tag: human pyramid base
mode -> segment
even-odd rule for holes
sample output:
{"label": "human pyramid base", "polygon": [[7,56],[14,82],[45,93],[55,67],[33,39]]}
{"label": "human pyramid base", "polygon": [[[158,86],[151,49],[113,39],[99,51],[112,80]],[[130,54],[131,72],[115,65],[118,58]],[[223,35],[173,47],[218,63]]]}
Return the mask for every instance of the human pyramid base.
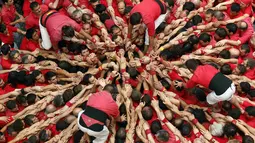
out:
{"label": "human pyramid base", "polygon": [[255,66],[254,1],[250,0],[43,0],[3,0],[0,10],[0,70],[0,143],[147,143],[255,143]]}

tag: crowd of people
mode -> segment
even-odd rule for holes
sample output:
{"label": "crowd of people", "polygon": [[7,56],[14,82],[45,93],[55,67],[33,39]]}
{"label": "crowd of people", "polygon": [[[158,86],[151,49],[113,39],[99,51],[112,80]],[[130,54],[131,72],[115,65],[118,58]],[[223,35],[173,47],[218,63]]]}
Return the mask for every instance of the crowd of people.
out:
{"label": "crowd of people", "polygon": [[254,23],[255,17],[253,11],[255,4],[253,0],[42,0],[2,0],[0,11],[0,111],[0,143],[97,143],[201,143],[255,143],[255,44]]}

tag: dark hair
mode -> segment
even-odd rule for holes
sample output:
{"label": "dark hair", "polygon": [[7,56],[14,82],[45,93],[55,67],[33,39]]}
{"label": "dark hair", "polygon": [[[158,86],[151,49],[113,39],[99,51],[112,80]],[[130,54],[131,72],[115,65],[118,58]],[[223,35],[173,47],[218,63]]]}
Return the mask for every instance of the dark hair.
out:
{"label": "dark hair", "polygon": [[85,85],[91,84],[90,83],[89,79],[94,75],[91,74],[85,74],[81,83]]}
{"label": "dark hair", "polygon": [[183,6],[183,10],[185,10],[189,11],[189,12],[194,10],[195,8],[195,7],[194,3],[190,2],[185,2],[185,4]]}
{"label": "dark hair", "polygon": [[199,42],[199,38],[195,35],[191,35],[190,37],[189,35],[188,42],[191,43],[193,45],[200,43]]}
{"label": "dark hair", "polygon": [[111,26],[109,31],[111,31],[109,32],[113,34],[113,31],[116,29],[121,29],[116,25],[112,25],[114,26]]}
{"label": "dark hair", "polygon": [[24,121],[26,125],[30,126],[34,124],[33,119],[34,117],[35,119],[35,115],[31,114],[30,114],[26,116],[25,115]]}
{"label": "dark hair", "polygon": [[64,105],[64,103],[62,95],[59,95],[55,97],[54,96],[53,103],[55,106],[55,107],[59,107]]}
{"label": "dark hair", "polygon": [[207,33],[202,33],[201,35],[200,33],[199,40],[200,40],[204,42],[210,42],[211,40],[211,36]]}
{"label": "dark hair", "polygon": [[61,61],[58,63],[58,67],[67,71],[69,71],[72,66],[71,64],[65,61]]}
{"label": "dark hair", "polygon": [[167,25],[167,23],[166,22],[162,22],[156,29],[156,34],[158,34],[164,31],[164,30]]}
{"label": "dark hair", "polygon": [[199,88],[200,87],[197,87],[193,88],[192,92],[196,97],[199,101],[204,102],[206,101],[206,96],[207,96],[203,89]]}
{"label": "dark hair", "polygon": [[57,131],[61,131],[67,128],[69,125],[66,121],[62,120],[59,120],[56,124],[56,129]]}
{"label": "dark hair", "polygon": [[130,16],[130,22],[132,25],[136,25],[139,24],[142,18],[141,14],[138,12],[134,13]]}
{"label": "dark hair", "polygon": [[153,111],[151,107],[149,106],[145,106],[142,110],[142,114],[143,118],[147,121],[151,119],[152,119],[153,113]]}
{"label": "dark hair", "polygon": [[238,28],[236,24],[234,23],[228,23],[226,26],[226,27],[228,30],[228,31],[233,33],[234,35],[236,33]]}
{"label": "dark hair", "polygon": [[26,31],[26,35],[25,35],[27,39],[32,39],[33,35],[36,31],[34,28],[31,28]]}
{"label": "dark hair", "polygon": [[39,140],[38,140],[36,135],[33,135],[29,137],[28,140],[29,143],[39,143]]}
{"label": "dark hair", "polygon": [[245,53],[249,53],[250,52],[250,48],[248,44],[244,44],[240,47],[242,48],[240,49],[245,51]]}
{"label": "dark hair", "polygon": [[75,35],[75,31],[73,27],[71,26],[66,25],[62,27],[62,31],[65,36],[70,37],[74,37]]}
{"label": "dark hair", "polygon": [[158,131],[162,129],[162,126],[159,120],[155,120],[151,123],[150,127],[151,131],[152,134],[156,134]]}
{"label": "dark hair", "polygon": [[246,71],[246,67],[244,65],[240,64],[238,64],[237,67],[239,70],[241,75],[243,75]]}
{"label": "dark hair", "polygon": [[241,113],[240,109],[236,108],[233,109],[228,111],[228,116],[230,116],[234,119],[239,119],[239,118],[241,114]]}
{"label": "dark hair", "polygon": [[27,95],[26,98],[27,102],[29,105],[34,104],[36,99],[36,95],[33,93],[31,93]]}
{"label": "dark hair", "polygon": [[68,89],[66,90],[65,90],[62,96],[63,96],[63,101],[66,103],[74,97],[74,93],[72,89]]}
{"label": "dark hair", "polygon": [[142,94],[141,96],[141,92],[136,89],[133,89],[132,92],[131,97],[134,102],[139,102],[141,98]]}
{"label": "dark hair", "polygon": [[58,48],[62,49],[63,47],[67,47],[67,42],[64,40],[62,40],[58,42]]}
{"label": "dark hair", "polygon": [[219,53],[219,57],[223,58],[224,59],[230,59],[231,55],[230,51],[225,49],[223,50]]}
{"label": "dark hair", "polygon": [[21,104],[27,103],[26,97],[24,95],[20,94],[16,97],[16,99],[17,103],[23,105]]}
{"label": "dark hair", "polygon": [[206,10],[205,14],[208,14],[213,15],[214,14],[214,10],[210,9]]}
{"label": "dark hair", "polygon": [[19,132],[23,130],[24,129],[24,125],[22,120],[20,119],[18,119],[14,121],[13,125],[13,129],[17,132]]}
{"label": "dark hair", "polygon": [[35,78],[41,74],[42,74],[41,71],[37,70],[34,70],[32,73],[32,74],[34,77]]}
{"label": "dark hair", "polygon": [[247,82],[241,82],[240,85],[241,89],[244,93],[248,93],[251,89],[251,85]]}
{"label": "dark hair", "polygon": [[226,75],[230,75],[232,72],[231,66],[229,64],[225,63],[225,64],[221,66],[220,71],[221,73]]}
{"label": "dark hair", "polygon": [[103,23],[105,23],[106,20],[111,19],[109,15],[107,13],[103,13],[99,15],[100,21]]}
{"label": "dark hair", "polygon": [[127,111],[126,113],[126,107],[124,103],[122,103],[119,108],[120,114],[121,115],[126,115]]}
{"label": "dark hair", "polygon": [[3,45],[2,45],[0,49],[2,54],[5,55],[7,55],[10,51],[10,45],[9,44],[5,44]]}
{"label": "dark hair", "polygon": [[165,130],[159,130],[157,133],[157,138],[159,141],[166,142],[168,141],[170,137],[169,133]]}
{"label": "dark hair", "polygon": [[201,109],[192,109],[192,112],[191,112],[199,122],[200,123],[202,124],[203,123],[207,122],[206,116],[203,110]]}
{"label": "dark hair", "polygon": [[17,105],[15,101],[16,100],[10,100],[6,102],[6,107],[11,110],[17,107]]}
{"label": "dark hair", "polygon": [[188,69],[191,70],[195,71],[196,69],[199,65],[199,64],[198,60],[194,59],[190,59],[186,61],[185,64]]}
{"label": "dark hair", "polygon": [[132,67],[128,67],[127,69],[127,73],[129,73],[129,74],[132,79],[136,79],[136,78],[138,75],[138,70],[137,72],[136,68]]}
{"label": "dark hair", "polygon": [[247,67],[251,68],[252,70],[255,66],[255,60],[250,58],[248,58],[247,61]]}
{"label": "dark hair", "polygon": [[98,0],[89,0],[90,3],[94,3],[100,1]]}
{"label": "dark hair", "polygon": [[80,53],[80,49],[81,45],[80,43],[71,42],[68,46],[69,47],[67,47],[70,52],[76,53]]}
{"label": "dark hair", "polygon": [[224,133],[228,138],[233,137],[235,136],[237,132],[237,128],[234,124],[230,123],[226,123],[223,128],[223,131]]}
{"label": "dark hair", "polygon": [[245,110],[249,116],[251,116],[255,117],[255,106],[249,106],[245,108]]}
{"label": "dark hair", "polygon": [[46,73],[45,76],[46,80],[50,80],[55,76],[57,75],[55,74],[57,73],[50,71]]}
{"label": "dark hair", "polygon": [[35,9],[38,5],[39,7],[39,3],[35,1],[35,2],[30,3],[30,9],[33,10],[34,10],[34,7]]}
{"label": "dark hair", "polygon": [[41,130],[39,134],[39,137],[40,141],[46,142],[47,141],[49,137],[47,133],[46,132],[45,128],[44,130]]}
{"label": "dark hair", "polygon": [[164,86],[166,90],[168,90],[172,87],[171,86],[166,79],[161,79],[160,81],[163,86]]}
{"label": "dark hair", "polygon": [[126,6],[124,11],[124,15],[128,14],[132,9],[134,7],[130,6]]}
{"label": "dark hair", "polygon": [[232,109],[232,104],[228,101],[223,101],[222,104],[222,108],[226,111],[228,112],[229,111]]}
{"label": "dark hair", "polygon": [[6,25],[2,23],[0,25],[0,33],[4,33],[4,32],[6,29]]}
{"label": "dark hair", "polygon": [[196,15],[192,17],[192,21],[193,25],[199,25],[197,24],[202,23],[202,19],[200,15]]}
{"label": "dark hair", "polygon": [[189,136],[192,130],[193,130],[191,125],[188,123],[183,123],[180,128],[181,135],[182,134],[185,138],[185,136]]}
{"label": "dark hair", "polygon": [[194,47],[193,46],[191,43],[187,42],[185,43],[184,44],[182,48],[181,47],[181,51],[182,53],[181,52],[182,55],[188,53],[192,52]]}
{"label": "dark hair", "polygon": [[221,39],[225,39],[227,35],[227,31],[223,28],[217,28],[215,32],[215,34],[217,34]]}
{"label": "dark hair", "polygon": [[95,8],[95,13],[99,14],[99,15],[103,13],[105,10],[106,12],[106,7],[102,4],[97,4]]}
{"label": "dark hair", "polygon": [[34,85],[35,81],[35,79],[33,75],[31,74],[27,75],[24,77],[24,85],[29,86],[30,86]]}
{"label": "dark hair", "polygon": [[231,11],[233,12],[237,12],[238,13],[241,9],[240,4],[239,4],[235,2],[231,4]]}
{"label": "dark hair", "polygon": [[79,84],[75,86],[74,85],[73,90],[74,96],[75,96],[82,91],[82,86],[83,85]]}
{"label": "dark hair", "polygon": [[168,5],[169,7],[173,7],[175,2],[174,0],[165,0],[165,1]]}
{"label": "dark hair", "polygon": [[254,139],[250,136],[248,135],[246,135],[242,137],[242,143],[254,143]]}
{"label": "dark hair", "polygon": [[116,133],[116,137],[119,139],[125,139],[126,137],[126,131],[124,127],[120,127],[120,129],[119,127]]}
{"label": "dark hair", "polygon": [[158,95],[159,107],[161,110],[168,110],[168,108],[164,103],[160,97]]}
{"label": "dark hair", "polygon": [[145,106],[150,106],[151,104],[151,98],[148,94],[144,94],[141,99],[142,102],[145,102]]}

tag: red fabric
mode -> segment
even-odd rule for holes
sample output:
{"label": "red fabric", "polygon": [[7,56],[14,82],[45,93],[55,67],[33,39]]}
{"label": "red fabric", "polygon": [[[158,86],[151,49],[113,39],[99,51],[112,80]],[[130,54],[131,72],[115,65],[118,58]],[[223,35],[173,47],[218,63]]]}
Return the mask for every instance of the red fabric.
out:
{"label": "red fabric", "polygon": [[39,43],[40,42],[29,40],[25,37],[22,39],[22,42],[20,46],[20,50],[24,50],[34,52],[32,51],[36,51],[35,50],[40,48]]}
{"label": "red fabric", "polygon": [[143,23],[146,24],[147,28],[148,28],[148,32],[149,36],[154,36],[155,32],[155,21],[161,14],[161,10],[158,4],[155,0],[144,0],[139,4],[137,5],[132,9],[130,14],[132,15],[134,13],[139,12],[141,14]]}
{"label": "red fabric", "polygon": [[1,13],[2,13],[2,19],[5,24],[10,24],[12,21],[13,23],[16,17],[16,14],[15,16],[16,9],[14,5],[11,5],[8,9],[8,7],[5,6],[7,5],[3,5]]}
{"label": "red fabric", "polygon": [[[26,18],[25,25],[26,25],[26,29],[33,28],[39,29],[39,16],[38,16],[31,12]],[[43,5],[40,6],[41,8],[42,13],[46,12],[47,10],[48,12],[48,6],[43,4]]]}
{"label": "red fabric", "polygon": [[80,25],[73,20],[67,16],[59,13],[58,13],[51,15],[47,20],[46,27],[50,37],[51,41],[53,45],[53,46],[57,46],[58,42],[62,39],[62,27],[66,25],[72,26],[75,30],[75,31],[80,32],[80,30],[83,28]]}
{"label": "red fabric", "polygon": [[162,129],[166,130],[169,134],[169,140],[165,143],[176,143],[179,141],[176,141],[176,138],[172,131],[168,128],[166,124],[165,123],[162,127]]}
{"label": "red fabric", "polygon": [[[30,6],[31,2],[30,4],[29,0],[24,0],[23,7],[23,16],[26,17],[29,15],[32,10],[31,10]],[[34,0],[40,4],[42,4],[42,1],[40,0]]]}
{"label": "red fabric", "polygon": [[15,90],[16,89],[9,85],[6,85],[4,89],[0,88],[0,96],[4,94],[8,93]]}
{"label": "red fabric", "polygon": [[54,136],[59,134],[60,132],[56,130],[56,124],[50,124],[46,129],[50,130],[52,134],[51,133],[51,137],[55,137]]}
{"label": "red fabric", "polygon": [[253,26],[251,22],[251,18],[249,17],[248,17],[243,20],[243,21],[247,23],[248,27],[247,30],[246,30],[243,32],[240,31],[239,36],[239,38],[240,36],[239,41],[241,41],[241,44],[243,44],[247,42],[251,37],[254,31]]}
{"label": "red fabric", "polygon": [[234,17],[231,13],[231,5],[232,4],[228,5],[227,6],[226,14],[232,19],[237,18],[243,16],[243,13],[241,11],[237,13],[239,14],[235,16]]}
{"label": "red fabric", "polygon": [[133,79],[129,79],[129,84],[130,82],[131,86],[135,87],[140,83],[138,81]]}
{"label": "red fabric", "polygon": [[9,59],[7,60],[2,57],[0,57],[0,63],[3,69],[10,69],[12,65],[12,61]]}
{"label": "red fabric", "polygon": [[[56,1],[54,0],[45,0],[44,3],[45,5],[49,6],[51,4],[49,3],[54,3]],[[59,0],[58,4],[56,9],[59,9],[62,5],[64,0]]]}
{"label": "red fabric", "polygon": [[253,80],[255,79],[255,68],[253,69],[248,70],[244,73],[244,77],[245,76],[250,79]]}
{"label": "red fabric", "polygon": [[191,88],[195,86],[197,84],[199,84],[207,88],[209,87],[210,82],[215,75],[219,72],[217,69],[210,65],[200,65],[202,66],[198,66],[190,80],[187,83],[187,88]]}
{"label": "red fabric", "polygon": [[228,142],[228,138],[222,137],[218,137],[214,136],[212,137],[220,143],[224,143]]}
{"label": "red fabric", "polygon": [[119,116],[119,112],[118,107],[116,103],[113,99],[110,93],[109,93],[105,91],[101,91],[103,92],[98,92],[93,94],[93,95],[89,97],[87,104],[87,106],[91,106],[91,107],[95,108],[104,112],[109,116],[113,116],[115,118]]}
{"label": "red fabric", "polygon": [[2,73],[4,74],[0,74],[0,79],[2,79],[5,83],[8,79],[8,77],[9,73]]}
{"label": "red fabric", "polygon": [[253,15],[253,11],[251,3],[250,4],[250,5],[243,9],[241,9],[242,13],[245,14],[249,14],[247,15],[252,16]]}
{"label": "red fabric", "polygon": [[114,25],[115,25],[114,21],[111,19],[109,19],[104,22],[106,23],[104,23],[107,29],[107,30],[111,30],[109,29]]}
{"label": "red fabric", "polygon": [[249,119],[246,123],[250,126],[254,128],[255,128],[255,118],[253,117],[254,118],[249,118]]}
{"label": "red fabric", "polygon": [[8,31],[8,34],[7,35],[3,33],[0,33],[0,39],[1,39],[3,43],[7,44],[11,44],[9,45],[13,44],[14,40],[13,35],[14,32],[17,32],[17,28],[12,26],[7,25],[7,27],[6,27]]}
{"label": "red fabric", "polygon": [[42,111],[37,114],[37,118],[40,120],[46,120],[47,119],[47,115]]}

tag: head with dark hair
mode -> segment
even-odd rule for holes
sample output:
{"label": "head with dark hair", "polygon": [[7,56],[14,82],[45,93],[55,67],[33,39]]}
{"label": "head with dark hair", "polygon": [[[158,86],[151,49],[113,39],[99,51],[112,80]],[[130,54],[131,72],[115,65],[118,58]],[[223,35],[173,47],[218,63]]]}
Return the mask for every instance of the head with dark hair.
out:
{"label": "head with dark hair", "polygon": [[207,122],[206,116],[203,110],[201,109],[193,109],[191,113],[192,113],[199,122],[200,123],[202,124],[203,123]]}
{"label": "head with dark hair", "polygon": [[149,106],[145,106],[142,110],[142,114],[143,118],[147,121],[151,119],[152,119],[153,113],[153,111],[151,107]]}
{"label": "head with dark hair", "polygon": [[40,141],[44,142],[48,141],[51,137],[51,133],[52,135],[51,131],[47,129],[44,129],[40,131],[39,136]]}
{"label": "head with dark hair", "polygon": [[40,16],[42,13],[43,12],[39,3],[35,1],[31,3],[30,4],[30,8],[35,15]]}
{"label": "head with dark hair", "polygon": [[74,97],[74,93],[72,89],[69,89],[65,90],[62,96],[63,96],[63,99],[65,103],[66,103]]}
{"label": "head with dark hair", "polygon": [[0,26],[0,33],[7,34],[8,31],[5,24],[1,23]]}
{"label": "head with dark hair", "polygon": [[211,36],[207,33],[202,33],[201,35],[200,33],[199,39],[199,43],[203,46],[207,46],[211,40]]}
{"label": "head with dark hair", "polygon": [[58,42],[58,48],[63,52],[67,54],[69,53],[69,51],[67,47],[67,42],[64,40],[62,40]]}
{"label": "head with dark hair", "polygon": [[6,6],[10,6],[13,5],[14,1],[12,0],[3,0],[3,4],[8,5]]}
{"label": "head with dark hair", "polygon": [[240,109],[236,108],[234,108],[228,111],[228,116],[230,116],[234,119],[239,119],[239,118],[241,114],[241,113]]}
{"label": "head with dark hair", "polygon": [[205,102],[206,100],[206,94],[203,89],[199,88],[200,87],[197,87],[193,88],[192,92],[200,102]]}
{"label": "head with dark hair", "polygon": [[118,35],[113,35],[112,37],[112,41],[116,43],[116,45],[121,46],[119,47],[123,47],[125,44],[125,43],[122,37]]}
{"label": "head with dark hair", "polygon": [[161,79],[160,81],[163,86],[164,86],[166,90],[169,90],[171,87],[170,83],[165,79]]}
{"label": "head with dark hair", "polygon": [[33,135],[29,137],[28,140],[29,143],[39,143],[38,137],[35,135]]}
{"label": "head with dark hair", "polygon": [[222,109],[227,112],[231,110],[232,110],[232,104],[228,101],[223,101],[222,104]]}
{"label": "head with dark hair", "polygon": [[178,31],[176,35],[180,34],[180,33],[185,31],[185,29],[192,28],[190,27],[194,26],[192,21],[191,20],[187,22],[183,28]]}
{"label": "head with dark hair", "polygon": [[138,75],[138,70],[137,72],[136,68],[132,67],[128,67],[127,70],[128,75],[129,74],[132,79],[136,79]]}
{"label": "head with dark hair", "polygon": [[27,126],[29,126],[33,125],[33,124],[38,122],[39,121],[37,117],[35,115],[31,114],[30,114],[26,116],[25,115],[24,121]]}
{"label": "head with dark hair", "polygon": [[241,90],[245,93],[249,93],[251,89],[251,85],[247,82],[241,82],[240,84]]}
{"label": "head with dark hair", "polygon": [[126,107],[124,103],[122,103],[119,108],[120,114],[121,115],[126,115],[127,111],[126,113]]}
{"label": "head with dark hair", "polygon": [[21,94],[19,94],[16,98],[17,103],[21,105],[26,107],[27,105],[28,107],[27,99],[26,101],[26,96],[25,96]]}
{"label": "head with dark hair", "polygon": [[100,21],[103,23],[105,23],[106,20],[111,19],[109,15],[106,13],[101,13],[103,14],[99,15]]}
{"label": "head with dark hair", "polygon": [[230,65],[226,63],[227,64],[222,65],[220,69],[220,72],[223,74],[228,75],[232,74],[232,70]]}
{"label": "head with dark hair", "polygon": [[219,57],[225,59],[230,59],[231,55],[230,51],[225,49],[223,50],[219,53]]}
{"label": "head with dark hair", "polygon": [[122,34],[121,30],[117,25],[113,25],[112,27],[111,25],[110,32],[111,33],[114,35],[116,35],[121,36]]}
{"label": "head with dark hair", "polygon": [[182,55],[188,53],[192,52],[194,47],[194,45],[190,44],[192,43],[187,42],[185,43],[184,43],[183,47],[181,49],[181,53]]}
{"label": "head with dark hair", "polygon": [[25,126],[24,122],[20,119],[18,119],[14,121],[13,125],[13,129],[17,132],[19,132],[23,130]]}
{"label": "head with dark hair", "polygon": [[233,71],[234,74],[239,75],[243,75],[246,71],[246,67],[244,65],[240,64],[237,65],[237,66]]}
{"label": "head with dark hair", "polygon": [[228,34],[231,35],[235,34],[236,33],[238,28],[236,24],[234,23],[228,23],[226,26],[227,31],[228,29]]}
{"label": "head with dark hair", "polygon": [[83,88],[81,84],[79,84],[73,87],[74,96],[75,96],[82,91]]}
{"label": "head with dark hair", "polygon": [[82,15],[82,21],[83,23],[92,24],[92,19],[90,15],[91,14],[85,13]]}
{"label": "head with dark hair", "polygon": [[132,100],[135,102],[139,102],[141,100],[141,96],[142,96],[141,92],[136,89],[133,89],[131,95]]}
{"label": "head with dark hair", "polygon": [[13,112],[17,112],[19,109],[16,102],[14,101],[16,100],[10,100],[6,102],[6,107]]}
{"label": "head with dark hair", "polygon": [[151,104],[151,98],[148,94],[144,94],[141,99],[142,100],[140,101],[145,103],[145,106],[150,106]]}
{"label": "head with dark hair", "polygon": [[21,63],[22,61],[22,59],[18,50],[12,50],[9,55],[10,59],[16,63]]}
{"label": "head with dark hair", "polygon": [[43,83],[45,82],[45,78],[43,74],[42,75],[41,71],[37,70],[34,70],[32,73],[33,76],[36,82]]}
{"label": "head with dark hair", "polygon": [[185,64],[188,69],[192,72],[194,72],[199,65],[199,62],[195,59],[190,59],[186,61]]}
{"label": "head with dark hair", "polygon": [[100,4],[100,0],[89,0],[89,3],[93,6],[91,7],[96,8],[97,5]]}
{"label": "head with dark hair", "polygon": [[156,34],[158,34],[164,32],[165,28],[167,25],[167,23],[166,22],[162,22],[156,29]]}
{"label": "head with dark hair", "polygon": [[255,116],[255,106],[249,106],[245,108],[245,113],[248,118],[251,117],[249,118],[254,118]]}
{"label": "head with dark hair", "polygon": [[224,13],[218,10],[214,11],[214,17],[219,21],[223,21],[225,17]]}
{"label": "head with dark hair", "polygon": [[225,28],[220,28],[222,27],[218,28],[217,28],[215,32],[214,39],[217,41],[219,41],[226,38],[227,34],[227,30],[226,32]]}
{"label": "head with dark hair", "polygon": [[190,37],[189,35],[188,42],[192,44],[193,46],[198,44],[199,42],[199,38],[195,35],[191,35]]}
{"label": "head with dark hair", "polygon": [[55,72],[50,71],[45,74],[45,78],[48,82],[49,83],[57,83],[58,79],[57,81],[57,76]]}
{"label": "head with dark hair", "polygon": [[248,44],[243,44],[241,47],[240,52],[241,56],[246,56],[249,52],[250,54],[250,48]]}
{"label": "head with dark hair", "polygon": [[192,131],[193,130],[191,125],[189,124],[191,123],[186,122],[182,124],[180,128],[180,130],[181,134],[185,137],[190,136],[190,135]]}
{"label": "head with dark hair", "polygon": [[193,25],[198,25],[202,23],[202,19],[200,15],[196,15],[192,17],[192,21]]}
{"label": "head with dark hair", "polygon": [[255,97],[255,89],[252,89],[248,92],[247,96],[250,100],[254,101]]}
{"label": "head with dark hair", "polygon": [[85,74],[81,83],[85,85],[87,85],[95,82],[96,81],[95,77],[91,74]]}
{"label": "head with dark hair", "polygon": [[195,8],[195,7],[194,3],[190,2],[185,2],[183,6],[183,10],[187,10],[189,12],[194,10]]}
{"label": "head with dark hair", "polygon": [[238,14],[241,9],[240,4],[239,4],[235,2],[233,3],[232,3],[230,8],[231,10],[230,16],[231,14],[231,16],[235,16],[238,15]]}
{"label": "head with dark hair", "polygon": [[80,43],[72,42],[70,43],[69,43],[68,47],[67,47],[69,52],[74,53],[72,54],[76,54],[80,53],[80,49],[81,45]]}
{"label": "head with dark hair", "polygon": [[70,125],[64,120],[59,120],[56,124],[56,130],[58,131],[62,131],[68,127]]}
{"label": "head with dark hair", "polygon": [[10,52],[10,48],[12,47],[8,44],[3,44],[5,45],[2,45],[0,49],[2,54],[4,55],[8,55]]}
{"label": "head with dark hair", "polygon": [[71,64],[65,61],[61,61],[58,63],[58,67],[64,70],[69,71],[72,66]]}
{"label": "head with dark hair", "polygon": [[62,35],[68,37],[72,38],[73,37],[75,36],[75,31],[73,27],[71,26],[66,25],[62,27]]}
{"label": "head with dark hair", "polygon": [[95,8],[95,12],[99,15],[103,13],[105,13],[106,9],[106,7],[102,4],[97,4]]}
{"label": "head with dark hair", "polygon": [[7,133],[11,136],[15,137],[18,133],[14,130],[13,125],[14,124],[12,124],[8,126],[7,129]]}
{"label": "head with dark hair", "polygon": [[33,75],[31,74],[27,75],[24,77],[25,82],[24,80],[24,85],[29,86],[30,86],[34,85],[35,81],[35,79]]}
{"label": "head with dark hair", "polygon": [[156,139],[161,142],[167,142],[168,141],[170,137],[169,133],[165,130],[159,130],[156,134]]}
{"label": "head with dark hair", "polygon": [[116,138],[121,139],[123,139],[123,141],[126,137],[126,131],[124,127],[120,127],[120,129],[119,127],[116,133]]}
{"label": "head with dark hair", "polygon": [[133,7],[131,6],[126,6],[125,11],[124,9],[124,14],[127,19],[131,18],[130,17],[130,13]]}
{"label": "head with dark hair", "polygon": [[205,21],[210,22],[211,22],[214,14],[214,10],[210,9],[208,9],[205,13]]}
{"label": "head with dark hair", "polygon": [[159,120],[155,120],[151,123],[150,127],[151,131],[152,134],[156,134],[158,131],[162,129],[162,126]]}
{"label": "head with dark hair", "polygon": [[65,104],[63,99],[62,95],[59,95],[55,97],[54,96],[53,103],[55,107],[60,107],[64,105]]}
{"label": "head with dark hair", "polygon": [[39,39],[40,38],[37,30],[33,28],[31,28],[26,31],[26,35],[25,35],[28,40],[38,41]]}
{"label": "head with dark hair", "polygon": [[118,95],[118,90],[115,85],[111,84],[107,84],[104,88],[103,90],[108,92],[112,94],[112,96],[116,96],[117,93]]}
{"label": "head with dark hair", "polygon": [[232,123],[226,123],[223,128],[223,130],[224,134],[228,137],[226,138],[231,138],[235,136],[237,132],[237,127]]}
{"label": "head with dark hair", "polygon": [[250,136],[248,135],[246,135],[242,137],[242,143],[254,143],[254,139]]}
{"label": "head with dark hair", "polygon": [[142,21],[142,17],[140,13],[138,12],[134,13],[130,16],[130,24],[135,25],[140,24]]}

